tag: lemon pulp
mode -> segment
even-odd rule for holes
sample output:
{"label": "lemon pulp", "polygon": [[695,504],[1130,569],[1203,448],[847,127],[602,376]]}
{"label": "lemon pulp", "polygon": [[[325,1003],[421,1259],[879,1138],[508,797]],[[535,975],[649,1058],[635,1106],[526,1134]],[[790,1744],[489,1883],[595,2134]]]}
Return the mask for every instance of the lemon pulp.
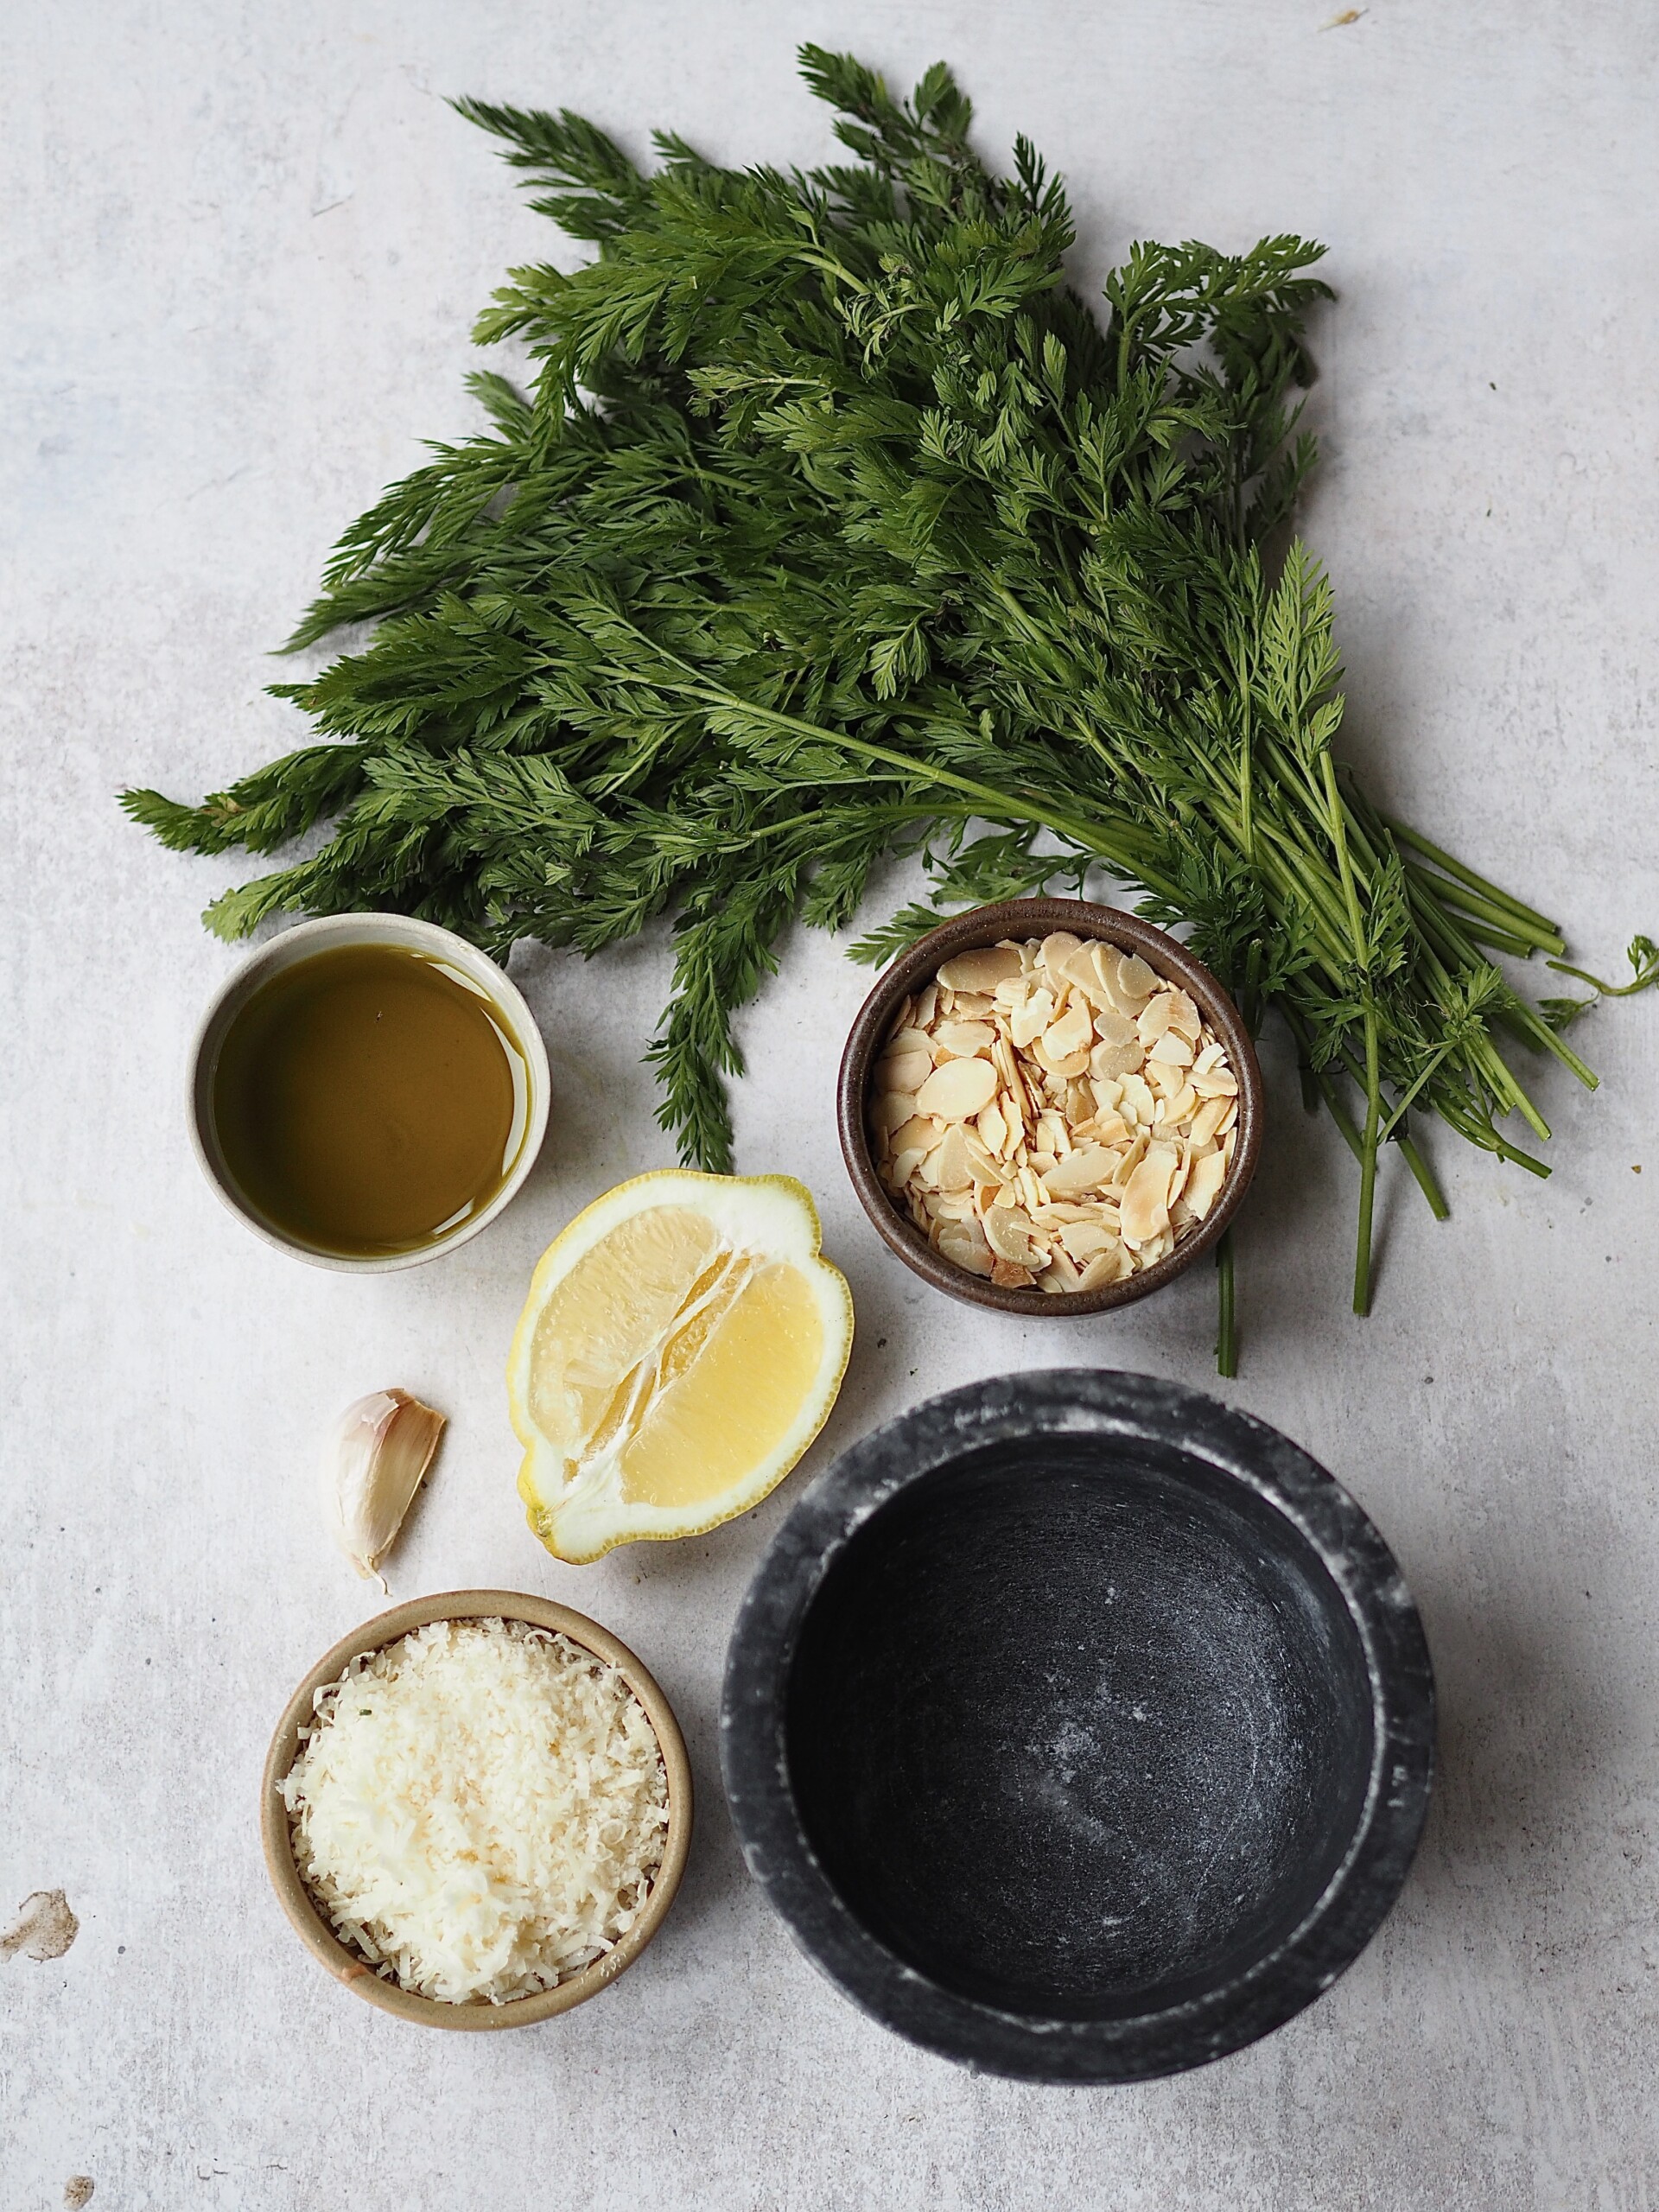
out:
{"label": "lemon pulp", "polygon": [[561,1557],[587,1559],[630,1537],[697,1533],[756,1503],[798,1459],[827,1415],[844,1369],[851,1329],[850,1301],[841,1275],[817,1255],[817,1220],[806,1192],[787,1178],[724,1179],[670,1172],[623,1185],[577,1219],[538,1267],[509,1370],[515,1422],[528,1449],[520,1484],[536,1531]]}

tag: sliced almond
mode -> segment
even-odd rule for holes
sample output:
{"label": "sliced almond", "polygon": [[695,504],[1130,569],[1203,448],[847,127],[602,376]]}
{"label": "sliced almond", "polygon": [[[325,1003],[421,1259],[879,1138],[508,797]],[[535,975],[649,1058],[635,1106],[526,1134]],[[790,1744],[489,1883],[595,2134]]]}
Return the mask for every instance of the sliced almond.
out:
{"label": "sliced almond", "polygon": [[893,1132],[894,1151],[913,1149],[924,1157],[940,1142],[944,1133],[945,1124],[924,1115],[912,1115]]}
{"label": "sliced almond", "polygon": [[932,1033],[936,1055],[946,1058],[988,1057],[998,1033],[989,1023],[952,1020],[940,1022]]}
{"label": "sliced almond", "polygon": [[1137,1059],[1141,1043],[1138,1025],[1127,1015],[1110,1007],[1106,1007],[1095,1013],[1093,1022],[1095,1035],[1104,1045],[1122,1047],[1137,1047]]}
{"label": "sliced almond", "polygon": [[1143,1065],[1141,1072],[1160,1106],[1179,1090],[1185,1078],[1185,1071],[1163,1062],[1148,1059]]}
{"label": "sliced almond", "polygon": [[1017,1068],[1008,1081],[1002,1101],[1005,1121],[1013,1123],[1016,1141],[1026,1136],[1035,1120],[1036,1108],[1033,1095],[1036,1082],[1028,1083]]}
{"label": "sliced almond", "polygon": [[1059,1241],[1074,1262],[1082,1264],[1097,1254],[1116,1249],[1118,1241],[1101,1222],[1091,1220],[1065,1224],[1059,1230]]}
{"label": "sliced almond", "polygon": [[1119,1002],[1115,987],[1117,955],[1114,949],[1097,940],[1080,947],[1066,963],[1065,977],[1096,1010],[1116,1007]]}
{"label": "sliced almond", "polygon": [[1024,1266],[1010,1262],[1000,1257],[995,1260],[991,1270],[991,1279],[997,1287],[1007,1288],[1029,1288],[1033,1287],[1035,1279],[1030,1270]]}
{"label": "sliced almond", "polygon": [[1221,1153],[1212,1153],[1193,1161],[1184,1188],[1180,1195],[1190,1211],[1201,1220],[1206,1217],[1226,1179],[1228,1163]]}
{"label": "sliced almond", "polygon": [[983,1232],[976,1220],[958,1224],[944,1224],[939,1231],[938,1249],[943,1256],[976,1275],[988,1278],[995,1263]]}
{"label": "sliced almond", "polygon": [[1181,1198],[1193,1164],[1193,1157],[1189,1147],[1183,1143],[1178,1147],[1178,1163],[1172,1174],[1166,1198],[1166,1205],[1172,1210]]}
{"label": "sliced almond", "polygon": [[1143,1007],[1136,1021],[1136,1028],[1143,1046],[1148,1052],[1168,1030],[1173,1007],[1173,995],[1166,991],[1158,993]]}
{"label": "sliced almond", "polygon": [[890,1092],[878,1096],[872,1107],[870,1116],[873,1127],[884,1135],[893,1133],[915,1115],[916,1103],[915,1094]]}
{"label": "sliced almond", "polygon": [[1086,1075],[1090,1066],[1090,1052],[1081,1051],[1068,1058],[1044,1063],[1046,1093],[1058,1103],[1063,1100],[1066,1084],[1071,1080]]}
{"label": "sliced almond", "polygon": [[1122,955],[1118,963],[1116,980],[1120,991],[1130,1001],[1137,1005],[1149,998],[1159,988],[1160,979],[1150,967],[1136,955]]}
{"label": "sliced almond", "polygon": [[1185,1070],[1191,1067],[1193,1055],[1191,1044],[1176,1032],[1167,1029],[1151,1046],[1147,1055],[1149,1062]]}
{"label": "sliced almond", "polygon": [[1007,1171],[976,1135],[964,1130],[964,1147],[970,1179],[975,1183],[1000,1187],[1009,1179]]}
{"label": "sliced almond", "polygon": [[1050,1294],[1068,1294],[1081,1288],[1081,1274],[1064,1249],[1057,1248],[1051,1252],[1048,1265],[1038,1278],[1039,1287]]}
{"label": "sliced almond", "polygon": [[1196,1148],[1206,1146],[1214,1139],[1231,1102],[1223,1097],[1217,1097],[1199,1103],[1193,1115],[1190,1134],[1190,1141]]}
{"label": "sliced almond", "polygon": [[993,1254],[1014,1265],[1028,1268],[1039,1254],[1029,1218],[1018,1207],[995,1206],[982,1217],[984,1233]]}
{"label": "sliced almond", "polygon": [[938,1186],[943,1192],[965,1192],[974,1179],[968,1147],[968,1136],[962,1123],[957,1122],[950,1126],[936,1155],[935,1168]]}
{"label": "sliced almond", "polygon": [[1056,931],[1043,940],[1039,956],[1041,966],[1057,998],[1063,996],[1066,985],[1065,969],[1068,963],[1082,948],[1081,940],[1068,931]]}
{"label": "sliced almond", "polygon": [[1118,1080],[1128,1075],[1137,1073],[1142,1063],[1142,1052],[1138,1039],[1123,1045],[1097,1044],[1090,1050],[1088,1071],[1090,1082],[1097,1088],[1108,1080]]}
{"label": "sliced almond", "polygon": [[1087,1006],[1076,1001],[1042,1033],[1042,1056],[1052,1068],[1081,1052],[1087,1053],[1094,1039],[1094,1024]]}
{"label": "sliced almond", "polygon": [[1113,1187],[1121,1193],[1144,1157],[1151,1141],[1148,1130],[1142,1128],[1136,1135],[1128,1148],[1120,1153],[1118,1163],[1112,1178]]}
{"label": "sliced almond", "polygon": [[931,1041],[929,1030],[914,1023],[895,1031],[887,1039],[883,1050],[882,1063],[909,1054],[918,1054],[927,1057],[931,1062]]}
{"label": "sliced almond", "polygon": [[875,1078],[880,1090],[913,1094],[927,1078],[934,1065],[931,1054],[925,1049],[918,1052],[905,1051],[888,1054],[877,1067]]}
{"label": "sliced almond", "polygon": [[989,995],[1000,982],[1021,972],[1022,963],[1017,946],[1000,945],[969,950],[943,964],[937,974],[939,985],[953,991]]}
{"label": "sliced almond", "polygon": [[961,1121],[978,1115],[990,1102],[997,1090],[997,1072],[990,1059],[968,1058],[949,1060],[936,1068],[917,1093],[917,1111],[947,1121]]}
{"label": "sliced almond", "polygon": [[977,1222],[977,1211],[970,1189],[949,1192],[942,1191],[928,1194],[927,1202],[929,1211],[935,1220],[944,1224]]}
{"label": "sliced almond", "polygon": [[927,1158],[926,1153],[919,1147],[912,1147],[902,1148],[895,1147],[892,1157],[891,1180],[895,1187],[901,1188],[918,1178]]}
{"label": "sliced almond", "polygon": [[1100,1145],[1089,1145],[1074,1151],[1048,1171],[1042,1179],[1046,1190],[1052,1198],[1069,1197],[1103,1187],[1116,1171],[1119,1160],[1116,1154]]}
{"label": "sliced almond", "polygon": [[1132,1262],[1129,1254],[1120,1245],[1114,1245],[1111,1249],[1091,1258],[1081,1270],[1079,1290],[1086,1292],[1100,1288],[1122,1279],[1132,1271]]}
{"label": "sliced almond", "polygon": [[1167,993],[1172,1004],[1168,1026],[1196,1046],[1202,1033],[1202,1020],[1197,1006],[1186,992],[1177,988]]}
{"label": "sliced almond", "polygon": [[1049,1026],[1054,1017],[1057,1004],[1053,995],[1046,989],[1039,989],[1029,994],[1010,1017],[1009,1033],[1014,1046],[1024,1049]]}
{"label": "sliced almond", "polygon": [[1179,1163],[1179,1147],[1178,1143],[1154,1140],[1148,1148],[1147,1157],[1153,1159],[1163,1166],[1167,1175],[1173,1177]]}
{"label": "sliced almond", "polygon": [[1155,1105],[1152,1091],[1140,1074],[1128,1074],[1122,1079],[1122,1096],[1119,1107],[1126,1120],[1130,1119],[1141,1125],[1149,1125],[1154,1117]]}
{"label": "sliced almond", "polygon": [[1146,1243],[1168,1224],[1166,1198],[1170,1173],[1168,1160],[1148,1154],[1134,1170],[1125,1188],[1121,1211],[1122,1231],[1124,1240],[1138,1246]]}
{"label": "sliced almond", "polygon": [[1057,1158],[1064,1156],[1073,1149],[1066,1117],[1063,1113],[1054,1108],[1046,1108],[1039,1114],[1037,1134],[1043,1148]]}

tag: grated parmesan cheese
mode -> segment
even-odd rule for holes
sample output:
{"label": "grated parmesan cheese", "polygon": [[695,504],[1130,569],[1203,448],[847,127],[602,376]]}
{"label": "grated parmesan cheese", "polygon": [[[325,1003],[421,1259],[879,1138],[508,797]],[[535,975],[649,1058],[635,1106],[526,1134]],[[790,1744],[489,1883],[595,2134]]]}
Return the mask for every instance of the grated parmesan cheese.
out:
{"label": "grated parmesan cheese", "polygon": [[620,1673],[560,1634],[497,1619],[433,1623],[358,1661],[315,1698],[315,1719],[283,1786],[298,1869],[336,1932],[388,1978],[423,1996],[446,2002],[504,2001],[556,1986],[611,1949],[637,1918],[664,1855],[668,1820],[666,1773],[650,1721]]}

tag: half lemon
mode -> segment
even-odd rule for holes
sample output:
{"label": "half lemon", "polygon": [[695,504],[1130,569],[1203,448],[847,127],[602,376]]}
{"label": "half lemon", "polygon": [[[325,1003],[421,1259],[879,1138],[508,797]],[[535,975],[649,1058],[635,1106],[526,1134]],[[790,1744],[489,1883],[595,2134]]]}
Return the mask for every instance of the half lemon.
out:
{"label": "half lemon", "polygon": [[539,1261],[512,1345],[507,1378],[513,1427],[525,1448],[518,1484],[532,1530],[556,1557],[587,1563],[622,1542],[698,1535],[748,1510],[765,1497],[802,1457],[829,1417],[846,1369],[854,1327],[850,1293],[841,1273],[822,1257],[820,1221],[808,1191],[791,1177],[729,1178],[672,1169],[643,1175],[615,1188],[578,1215]]}

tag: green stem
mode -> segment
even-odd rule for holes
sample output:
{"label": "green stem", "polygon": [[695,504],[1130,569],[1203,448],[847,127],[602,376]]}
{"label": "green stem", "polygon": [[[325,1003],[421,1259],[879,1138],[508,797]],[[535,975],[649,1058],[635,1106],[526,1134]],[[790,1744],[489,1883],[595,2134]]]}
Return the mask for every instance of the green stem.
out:
{"label": "green stem", "polygon": [[[1450,1209],[1429,1162],[1408,1135],[1395,1140],[1435,1219],[1443,1222],[1450,1217]],[[1363,1158],[1363,1140],[1359,1130],[1349,1114],[1326,1071],[1310,1071],[1313,1082],[1356,1162]]]}
{"label": "green stem", "polygon": [[1333,1121],[1357,1162],[1363,1160],[1363,1141],[1357,1126],[1353,1121],[1326,1071],[1319,1071],[1315,1079]]}
{"label": "green stem", "polygon": [[1444,876],[1437,877],[1414,861],[1407,863],[1407,874],[1419,883],[1427,894],[1473,920],[1489,925],[1522,949],[1523,956],[1532,951],[1564,952],[1565,942],[1558,933],[1538,930],[1522,922],[1513,912]]}
{"label": "green stem", "polygon": [[1252,691],[1249,671],[1237,667],[1236,673],[1241,698],[1241,720],[1239,777],[1240,805],[1239,811],[1241,843],[1246,862],[1253,867],[1255,861],[1254,828],[1253,788],[1255,771]]}
{"label": "green stem", "polygon": [[[1365,1063],[1365,1120],[1360,1160],[1361,1176],[1352,1309],[1362,1317],[1370,1312],[1371,1248],[1376,1164],[1382,1104],[1376,1000],[1368,982],[1364,987],[1363,1020]],[[1332,838],[1352,936],[1354,959],[1360,976],[1365,976],[1369,963],[1362,916],[1347,844],[1344,811],[1336,781],[1334,762],[1328,747],[1320,755]]]}
{"label": "green stem", "polygon": [[1491,902],[1511,913],[1516,920],[1549,936],[1560,935],[1559,925],[1471,870],[1414,830],[1392,817],[1381,817],[1396,840],[1412,848],[1445,873]]}
{"label": "green stem", "polygon": [[1460,1040],[1454,1035],[1447,1039],[1432,1056],[1421,1072],[1396,1103],[1381,1130],[1378,1142],[1384,1143],[1389,1141],[1395,1128],[1402,1121],[1408,1109],[1423,1087]]}
{"label": "green stem", "polygon": [[[1452,975],[1440,956],[1454,968],[1477,965],[1478,953],[1443,908],[1416,889],[1408,880],[1408,899],[1422,934],[1422,964],[1431,985],[1447,997],[1452,989]],[[1489,1036],[1481,1036],[1471,1048],[1476,1064],[1507,1109],[1519,1110],[1540,1139],[1547,1141],[1551,1132]],[[1594,1078],[1573,1055],[1567,1061],[1593,1085]]]}
{"label": "green stem", "polygon": [[1236,1319],[1236,1289],[1233,1232],[1230,1225],[1218,1241],[1215,1250],[1217,1274],[1217,1337],[1216,1349],[1217,1375],[1229,1379],[1237,1376],[1237,1349]]}
{"label": "green stem", "polygon": [[1630,982],[1622,985],[1610,985],[1587,971],[1558,958],[1549,959],[1546,963],[1550,969],[1588,983],[1602,996],[1619,998],[1643,992],[1659,981],[1659,957],[1656,957],[1641,969]]}
{"label": "green stem", "polygon": [[1586,1088],[1593,1090],[1599,1087],[1599,1077],[1573,1052],[1532,1004],[1518,996],[1501,1009],[1503,1017],[1525,1040],[1549,1052],[1576,1075]]}
{"label": "green stem", "polygon": [[1522,938],[1515,935],[1492,924],[1469,916],[1464,933],[1473,947],[1491,949],[1520,960],[1527,960],[1542,948]]}
{"label": "green stem", "polygon": [[1452,1106],[1442,1103],[1438,1109],[1449,1126],[1471,1144],[1521,1167],[1541,1179],[1548,1179],[1551,1172],[1548,1166],[1507,1141],[1493,1127]]}
{"label": "green stem", "polygon": [[1394,1140],[1424,1195],[1436,1220],[1444,1221],[1449,1218],[1451,1211],[1428,1160],[1419,1150],[1414,1139],[1405,1133],[1403,1129]]}

